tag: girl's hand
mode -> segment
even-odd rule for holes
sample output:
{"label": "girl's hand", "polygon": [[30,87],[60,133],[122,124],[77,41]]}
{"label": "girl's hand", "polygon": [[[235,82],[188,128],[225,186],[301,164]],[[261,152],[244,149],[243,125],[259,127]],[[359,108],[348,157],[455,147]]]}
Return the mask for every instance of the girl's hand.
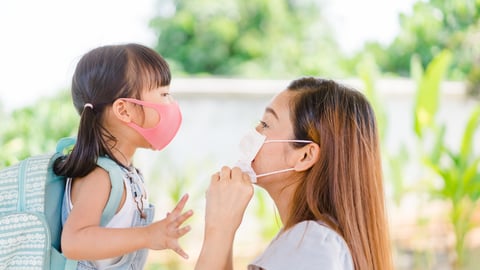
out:
{"label": "girl's hand", "polygon": [[167,249],[171,249],[184,258],[188,260],[188,254],[179,246],[178,239],[183,236],[191,230],[191,226],[180,227],[185,221],[193,215],[192,209],[182,214],[182,212],[188,199],[188,194],[186,194],[180,200],[172,212],[167,214],[167,217],[159,221],[150,224],[147,228],[149,243],[149,248],[156,250]]}
{"label": "girl's hand", "polygon": [[205,228],[206,232],[211,229],[223,231],[227,233],[235,233],[242,221],[245,210],[253,195],[253,186],[248,175],[237,168],[230,169],[229,167],[224,166],[222,169],[211,177],[211,182],[206,194],[206,207]]}

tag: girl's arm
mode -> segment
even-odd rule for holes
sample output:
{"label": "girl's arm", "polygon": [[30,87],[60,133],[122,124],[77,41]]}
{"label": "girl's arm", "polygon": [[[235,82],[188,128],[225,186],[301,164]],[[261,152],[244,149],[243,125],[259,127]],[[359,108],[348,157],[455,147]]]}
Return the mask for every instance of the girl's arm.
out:
{"label": "girl's arm", "polygon": [[190,226],[179,228],[193,213],[191,210],[181,214],[189,196],[184,196],[172,212],[164,219],[144,227],[122,228],[105,228],[100,226],[101,215],[109,196],[111,186],[108,173],[101,168],[97,168],[87,176],[75,180],[75,191],[72,187],[72,199],[73,207],[63,229],[62,236],[62,250],[67,258],[79,260],[95,260],[116,257],[144,248],[157,249],[171,248],[183,257],[188,257],[178,244],[178,239],[190,231]]}
{"label": "girl's arm", "polygon": [[223,167],[219,173],[213,175],[207,193],[204,240],[200,254],[195,268],[196,270],[225,269],[233,269],[232,254],[232,248],[235,234],[242,220],[246,208],[253,195],[253,186],[247,174],[241,172],[239,168],[231,169],[227,167]]}

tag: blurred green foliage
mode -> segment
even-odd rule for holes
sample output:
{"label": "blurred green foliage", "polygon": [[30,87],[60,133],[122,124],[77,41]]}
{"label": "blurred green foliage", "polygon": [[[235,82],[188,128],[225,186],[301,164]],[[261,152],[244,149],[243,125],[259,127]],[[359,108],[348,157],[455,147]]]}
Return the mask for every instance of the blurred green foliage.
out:
{"label": "blurred green foliage", "polygon": [[324,18],[321,7],[320,1],[308,0],[299,1],[289,0],[227,0],[220,2],[213,0],[190,1],[186,0],[159,1],[158,15],[151,21],[151,28],[155,30],[158,36],[156,50],[167,58],[173,69],[175,74],[233,76],[280,78],[289,77],[293,74],[336,76],[343,74],[342,55],[332,34],[333,29]]}
{"label": "blurred green foliage", "polygon": [[446,79],[457,80],[469,80],[469,92],[474,96],[479,97],[480,73],[480,49],[478,45],[480,38],[480,1],[474,0],[429,0],[423,1],[419,0],[414,4],[411,14],[400,14],[399,21],[401,30],[398,36],[389,45],[382,45],[377,42],[370,42],[365,45],[364,50],[357,53],[361,55],[367,51],[373,54],[382,72],[396,76],[403,76],[407,77],[411,76],[410,64],[412,56],[417,57],[423,67],[430,63],[436,55],[445,50],[451,51],[454,56],[446,74]]}
{"label": "blurred green foliage", "polygon": [[[382,147],[387,184],[391,186],[392,194],[391,198],[396,206],[400,206],[405,195],[413,194],[424,195],[433,200],[439,199],[448,203],[452,209],[446,209],[454,237],[454,243],[448,255],[451,259],[453,269],[470,269],[466,261],[466,256],[470,251],[466,244],[466,238],[468,234],[474,227],[474,216],[480,197],[480,157],[474,151],[474,143],[480,128],[480,106],[475,106],[467,117],[467,123],[463,131],[459,145],[448,145],[446,138],[447,125],[438,119],[437,115],[440,108],[440,86],[453,59],[452,51],[444,50],[435,56],[424,71],[419,58],[413,57],[411,62],[412,76],[416,83],[415,99],[412,114],[413,119],[411,133],[416,139],[416,146],[410,149],[402,142],[398,149],[393,150]],[[382,99],[376,89],[375,82],[380,75],[380,71],[371,58],[367,54],[359,65],[358,73],[364,84],[365,93],[374,108],[377,117],[383,147],[388,137],[387,128],[390,123]],[[409,177],[404,171],[413,164],[420,173],[415,186],[408,186],[407,182]],[[425,222],[419,219],[418,223]]]}
{"label": "blurred green foliage", "polygon": [[31,155],[54,152],[57,140],[63,137],[72,136],[76,135],[79,118],[70,101],[70,92],[63,91],[53,98],[45,98],[38,101],[35,105],[17,109],[2,117],[2,129],[0,132],[0,163],[0,168],[9,166]]}
{"label": "blurred green foliage", "polygon": [[447,49],[455,56],[446,74],[446,79],[461,80],[468,81],[469,93],[480,98],[480,49],[478,45],[480,37],[480,1],[472,0],[419,0],[415,3],[411,12],[399,15],[400,32],[390,44],[383,45],[375,41],[369,42],[355,55],[348,56],[341,52],[332,32],[334,28],[326,18],[323,7],[326,2],[313,0],[226,0],[220,4],[214,0],[189,1],[183,0],[163,0],[158,2],[157,15],[150,21],[150,26],[157,34],[156,50],[169,60],[176,74],[257,77],[280,78],[289,77],[295,74],[340,77],[356,76],[357,65],[366,54],[372,55],[383,75],[411,77],[411,57],[417,57],[424,68],[440,52]]}
{"label": "blurred green foliage", "polygon": [[466,237],[473,227],[473,217],[476,206],[480,199],[480,158],[474,151],[475,135],[480,127],[480,106],[476,106],[471,112],[458,146],[450,146],[445,139],[447,125],[436,118],[439,106],[440,84],[452,59],[451,51],[443,51],[434,58],[425,71],[418,69],[419,73],[417,77],[419,78],[414,110],[414,130],[421,147],[416,148],[420,151],[424,166],[432,170],[437,177],[432,180],[441,179],[441,184],[436,186],[434,182],[431,183],[429,193],[431,197],[435,199],[439,198],[450,203],[451,207],[449,216],[455,238],[455,243],[453,249],[453,269],[462,269],[465,264],[465,255],[467,250]]}

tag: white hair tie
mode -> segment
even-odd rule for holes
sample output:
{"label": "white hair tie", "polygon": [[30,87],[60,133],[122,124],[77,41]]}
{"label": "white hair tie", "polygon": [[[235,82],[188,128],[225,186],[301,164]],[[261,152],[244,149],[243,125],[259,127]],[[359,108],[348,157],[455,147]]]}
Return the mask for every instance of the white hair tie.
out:
{"label": "white hair tie", "polygon": [[93,105],[90,103],[85,103],[84,108],[85,109],[87,107],[91,108],[92,109],[93,109]]}

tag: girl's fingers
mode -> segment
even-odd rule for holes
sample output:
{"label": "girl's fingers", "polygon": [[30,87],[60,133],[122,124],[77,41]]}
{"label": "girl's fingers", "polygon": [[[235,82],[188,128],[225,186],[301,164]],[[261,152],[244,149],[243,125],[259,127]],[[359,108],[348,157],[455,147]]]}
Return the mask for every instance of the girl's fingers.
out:
{"label": "girl's fingers", "polygon": [[179,224],[182,224],[184,222],[193,215],[193,210],[188,210],[188,211],[184,213],[178,217],[176,219]]}
{"label": "girl's fingers", "polygon": [[185,227],[177,229],[176,231],[178,238],[179,238],[183,236],[188,233],[191,229],[191,227],[189,226],[185,226]]}
{"label": "girl's fingers", "polygon": [[193,211],[191,210],[189,210],[181,215],[176,217],[175,218],[170,224],[175,228],[177,228],[181,225],[189,218],[193,215]]}
{"label": "girl's fingers", "polygon": [[185,205],[189,197],[188,194],[184,194],[173,210],[170,215],[167,216],[171,217],[175,217],[179,215],[182,212]]}
{"label": "girl's fingers", "polygon": [[188,255],[182,248],[178,247],[172,250],[176,251],[175,252],[185,259],[188,259],[189,257]]}

